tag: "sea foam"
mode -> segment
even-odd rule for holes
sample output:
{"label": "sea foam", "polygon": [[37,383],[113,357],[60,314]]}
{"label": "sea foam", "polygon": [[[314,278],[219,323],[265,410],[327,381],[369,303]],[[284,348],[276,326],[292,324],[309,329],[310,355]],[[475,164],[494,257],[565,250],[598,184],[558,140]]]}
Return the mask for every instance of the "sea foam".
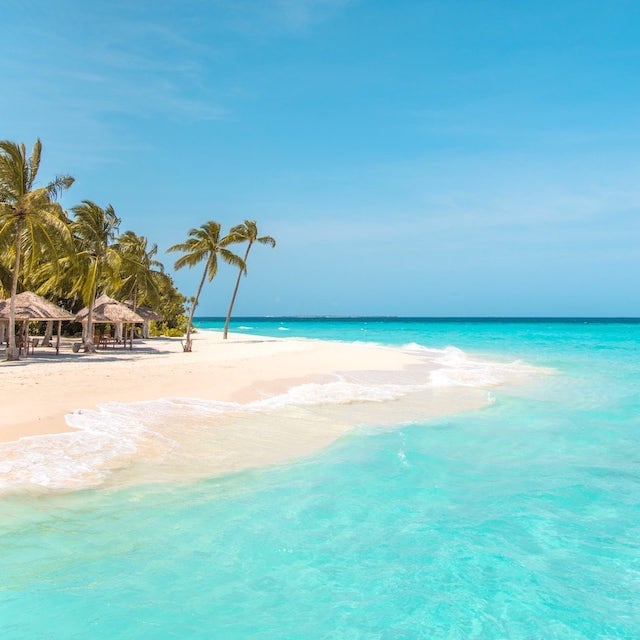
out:
{"label": "sea foam", "polygon": [[[505,363],[477,359],[454,347],[435,349],[412,343],[402,346],[401,350],[422,356],[424,364],[407,371],[371,371],[344,373],[325,383],[308,383],[295,386],[283,393],[244,403],[214,401],[195,398],[168,398],[151,401],[127,403],[110,402],[93,409],[79,409],[66,416],[67,424],[75,430],[66,433],[24,438],[18,441],[0,444],[0,489],[5,491],[25,488],[70,489],[99,485],[116,469],[127,467],[133,459],[163,460],[181,446],[181,441],[191,424],[198,434],[213,430],[219,421],[232,420],[242,416],[246,419],[260,420],[260,415],[275,414],[282,416],[296,408],[331,407],[389,403],[423,390],[462,387],[485,388],[503,384],[519,377],[545,371],[518,361]],[[377,408],[367,414],[375,424]]]}
{"label": "sea foam", "polygon": [[429,383],[435,387],[453,387],[457,386],[474,387],[496,386],[515,381],[523,377],[542,374],[548,375],[554,373],[553,369],[537,367],[518,360],[507,362],[477,359],[458,348],[453,346],[448,346],[443,349],[434,349],[415,343],[410,343],[403,346],[403,350],[410,353],[423,354],[437,367],[429,375]]}

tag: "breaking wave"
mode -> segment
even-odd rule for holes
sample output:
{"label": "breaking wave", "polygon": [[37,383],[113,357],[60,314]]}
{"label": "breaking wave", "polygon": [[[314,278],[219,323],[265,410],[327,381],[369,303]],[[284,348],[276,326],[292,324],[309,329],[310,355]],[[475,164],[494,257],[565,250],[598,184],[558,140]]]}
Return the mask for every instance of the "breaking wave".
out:
{"label": "breaking wave", "polygon": [[454,347],[434,349],[413,343],[400,347],[404,351],[424,356],[424,365],[410,371],[390,372],[371,371],[337,375],[331,382],[302,384],[291,388],[284,393],[247,403],[220,402],[191,398],[169,398],[152,401],[104,404],[95,409],[78,409],[65,417],[73,432],[24,438],[18,441],[0,444],[0,491],[46,488],[67,490],[99,485],[116,469],[126,468],[133,459],[161,460],[180,447],[181,430],[184,424],[215,425],[216,421],[284,412],[297,408],[391,402],[416,391],[449,387],[474,387],[480,389],[504,384],[520,377],[550,372],[519,361],[504,363],[477,359]]}

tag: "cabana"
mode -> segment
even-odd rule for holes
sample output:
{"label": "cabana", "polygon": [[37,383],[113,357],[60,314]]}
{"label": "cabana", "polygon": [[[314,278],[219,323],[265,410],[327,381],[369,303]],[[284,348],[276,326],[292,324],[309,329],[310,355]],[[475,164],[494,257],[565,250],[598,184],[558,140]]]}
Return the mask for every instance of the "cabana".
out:
{"label": "cabana", "polygon": [[[56,354],[58,354],[60,347],[61,325],[62,321],[70,321],[74,319],[73,315],[62,308],[50,302],[44,298],[32,292],[23,292],[15,296],[15,320],[22,323],[23,329],[25,351],[28,355],[29,338],[28,333],[28,322],[37,321],[57,322]],[[4,326],[4,332],[8,331],[11,299],[0,301],[0,321]]]}
{"label": "cabana", "polygon": [[[95,302],[92,313],[92,323],[99,324],[111,324],[119,328],[120,332],[123,324],[143,324],[144,320],[140,315],[134,312],[124,304],[106,295],[101,295]],[[83,323],[83,336],[86,336],[88,313],[88,307],[84,307],[75,317],[75,321]],[[126,332],[124,335],[124,345],[126,348]],[[130,345],[131,349],[133,340],[131,336]]]}
{"label": "cabana", "polygon": [[143,318],[142,334],[142,338],[146,339],[150,337],[150,322],[154,321],[159,322],[163,321],[163,316],[150,308],[144,306],[134,307],[130,302],[126,302],[126,306]]}

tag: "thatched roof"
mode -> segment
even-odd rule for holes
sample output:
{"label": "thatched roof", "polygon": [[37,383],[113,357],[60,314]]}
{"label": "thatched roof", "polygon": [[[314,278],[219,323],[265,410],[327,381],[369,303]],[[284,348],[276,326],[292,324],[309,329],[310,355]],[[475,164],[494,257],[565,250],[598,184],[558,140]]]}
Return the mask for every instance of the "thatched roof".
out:
{"label": "thatched roof", "polygon": [[[140,306],[135,309],[135,313],[136,313],[146,321],[162,321],[163,316],[158,313],[150,308],[144,306]],[[127,301],[126,306],[132,310],[134,310],[133,305]]]}
{"label": "thatched roof", "polygon": [[[98,323],[116,323],[120,322],[127,323],[143,323],[144,321],[142,317],[130,309],[124,304],[113,299],[105,295],[103,295],[96,299],[92,314],[93,322]],[[75,320],[78,322],[86,322],[89,308],[85,307],[76,315]]]}
{"label": "thatched roof", "polygon": [[[15,300],[15,314],[16,320],[73,320],[73,315],[62,308],[50,302],[44,298],[32,292],[24,292],[16,295]],[[10,299],[0,301],[0,318],[9,318],[10,306]]]}

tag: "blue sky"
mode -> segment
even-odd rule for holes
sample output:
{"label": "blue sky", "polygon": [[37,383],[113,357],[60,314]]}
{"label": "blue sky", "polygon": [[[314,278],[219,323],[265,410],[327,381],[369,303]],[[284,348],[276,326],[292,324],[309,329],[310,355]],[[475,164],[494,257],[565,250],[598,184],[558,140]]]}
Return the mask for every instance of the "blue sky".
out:
{"label": "blue sky", "polygon": [[[640,37],[640,4],[631,0],[514,2],[471,0],[202,0],[100,3],[75,0],[4,0],[0,64],[0,138],[32,143],[39,136],[44,145],[42,179],[67,172],[77,179],[62,203],[69,208],[84,199],[115,206],[123,225],[165,248],[186,238],[189,229],[213,218],[227,228],[248,218],[279,241],[276,249],[255,248],[236,308],[238,315],[601,315],[640,316]],[[198,315],[223,315],[235,274],[228,267],[203,293]],[[175,273],[175,281],[186,295],[194,294],[200,273],[198,268]],[[160,256],[171,273],[176,254]]]}

